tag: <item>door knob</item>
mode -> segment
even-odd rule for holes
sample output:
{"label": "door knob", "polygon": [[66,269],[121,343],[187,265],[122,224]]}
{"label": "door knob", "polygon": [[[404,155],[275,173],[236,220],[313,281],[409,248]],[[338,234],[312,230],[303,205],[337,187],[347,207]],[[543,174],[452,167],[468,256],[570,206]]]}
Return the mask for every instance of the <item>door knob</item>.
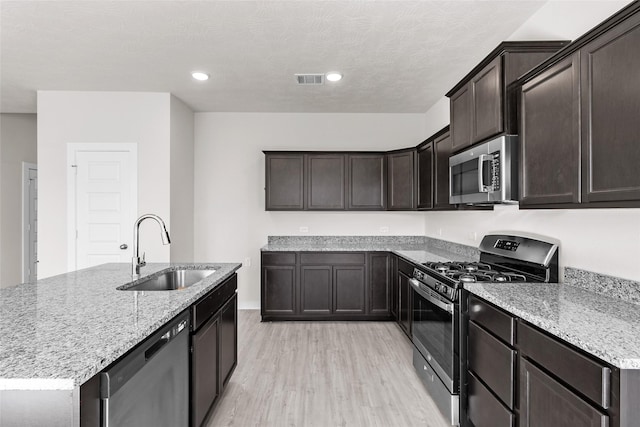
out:
{"label": "door knob", "polygon": [[126,244],[121,244],[120,247],[121,250],[125,250],[128,249],[128,245],[125,243]]}

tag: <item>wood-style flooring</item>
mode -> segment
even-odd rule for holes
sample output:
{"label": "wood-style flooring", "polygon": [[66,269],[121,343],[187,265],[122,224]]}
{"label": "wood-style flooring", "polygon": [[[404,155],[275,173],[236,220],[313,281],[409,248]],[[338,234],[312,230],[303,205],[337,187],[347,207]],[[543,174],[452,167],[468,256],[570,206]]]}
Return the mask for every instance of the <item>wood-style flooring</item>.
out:
{"label": "wood-style flooring", "polygon": [[259,310],[239,310],[238,315],[238,366],[206,426],[414,426],[443,427],[449,425],[440,414],[415,373],[412,364],[412,345],[394,322],[260,322]]}

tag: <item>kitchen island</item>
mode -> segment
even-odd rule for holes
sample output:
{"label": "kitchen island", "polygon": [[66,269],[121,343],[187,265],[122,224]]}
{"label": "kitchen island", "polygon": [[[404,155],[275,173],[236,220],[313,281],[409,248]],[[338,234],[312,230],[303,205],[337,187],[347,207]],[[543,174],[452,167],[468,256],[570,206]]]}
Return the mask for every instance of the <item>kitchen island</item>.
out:
{"label": "kitchen island", "polygon": [[[231,276],[242,266],[238,263],[176,264],[154,263],[142,268],[141,278],[168,269],[215,269],[214,273],[190,287],[174,291],[124,291],[116,288],[132,281],[131,264],[106,264],[0,290],[0,425],[38,425],[38,420],[46,419],[48,425],[80,425],[80,386],[129,351],[163,325],[184,311]],[[12,418],[29,414],[35,421]]]}

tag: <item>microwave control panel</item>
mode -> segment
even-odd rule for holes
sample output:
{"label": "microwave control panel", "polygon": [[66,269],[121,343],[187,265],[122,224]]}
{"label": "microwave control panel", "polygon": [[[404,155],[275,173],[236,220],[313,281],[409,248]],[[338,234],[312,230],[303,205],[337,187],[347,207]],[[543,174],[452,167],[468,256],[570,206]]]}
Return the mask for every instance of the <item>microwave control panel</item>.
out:
{"label": "microwave control panel", "polygon": [[491,175],[491,184],[494,191],[500,191],[500,175],[501,169],[500,154],[499,152],[495,152],[491,154],[493,158],[492,160]]}

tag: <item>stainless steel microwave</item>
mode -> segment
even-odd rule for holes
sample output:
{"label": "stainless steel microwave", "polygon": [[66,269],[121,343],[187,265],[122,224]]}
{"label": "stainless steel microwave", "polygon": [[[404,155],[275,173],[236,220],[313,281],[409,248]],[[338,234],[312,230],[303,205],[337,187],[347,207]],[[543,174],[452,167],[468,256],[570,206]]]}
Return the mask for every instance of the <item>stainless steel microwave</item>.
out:
{"label": "stainless steel microwave", "polygon": [[518,203],[518,171],[517,167],[518,149],[518,140],[516,135],[504,135],[497,138],[472,147],[449,158],[449,175],[450,195],[449,200],[451,204],[466,204],[477,205]]}

